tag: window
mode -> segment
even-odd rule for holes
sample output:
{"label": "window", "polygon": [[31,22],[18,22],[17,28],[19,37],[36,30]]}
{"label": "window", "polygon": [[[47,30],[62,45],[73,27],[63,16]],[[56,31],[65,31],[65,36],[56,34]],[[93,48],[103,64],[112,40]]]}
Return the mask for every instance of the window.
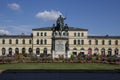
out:
{"label": "window", "polygon": [[32,40],[29,40],[29,44],[32,44]]}
{"label": "window", "polygon": [[47,44],[47,40],[44,40],[44,44]]}
{"label": "window", "polygon": [[32,48],[28,48],[30,49],[28,50],[30,55],[32,52]]}
{"label": "window", "polygon": [[17,47],[15,50],[15,54],[19,54],[19,49]]}
{"label": "window", "polygon": [[76,37],[76,33],[74,33],[74,37]]}
{"label": "window", "polygon": [[40,43],[41,44],[43,44],[43,40],[41,38]]}
{"label": "window", "polygon": [[73,53],[71,53],[75,56],[73,57],[77,57],[77,48],[73,48]]}
{"label": "window", "polygon": [[115,43],[115,45],[118,45],[118,40],[116,40]]}
{"label": "window", "polygon": [[3,38],[2,43],[3,44],[5,44],[5,40]]}
{"label": "window", "polygon": [[105,41],[103,39],[102,41],[102,45],[105,45]]}
{"label": "window", "polygon": [[118,56],[119,51],[118,48],[115,48],[114,52],[116,56],[117,54]]}
{"label": "window", "polygon": [[6,51],[6,49],[4,48],[2,48],[2,55],[5,55]]}
{"label": "window", "polygon": [[23,38],[22,43],[25,44],[25,39],[24,40]]}
{"label": "window", "polygon": [[18,39],[16,39],[16,44],[18,44]]}
{"label": "window", "polygon": [[80,45],[80,40],[78,40],[78,44]]}
{"label": "window", "polygon": [[12,48],[9,48],[9,55],[12,55]]}
{"label": "window", "polygon": [[37,32],[37,36],[39,36],[39,32]]}
{"label": "window", "polygon": [[43,33],[41,31],[41,36],[43,36]]}
{"label": "window", "polygon": [[101,55],[105,55],[105,49],[103,47],[101,50]]}
{"label": "window", "polygon": [[88,50],[88,54],[91,55],[92,53],[92,48],[89,48]]}
{"label": "window", "polygon": [[78,37],[80,37],[80,33],[78,33]]}
{"label": "window", "polygon": [[95,45],[98,45],[98,40],[95,40]]}
{"label": "window", "polygon": [[109,40],[108,43],[108,45],[111,45],[111,40]]}
{"label": "window", "polygon": [[81,45],[84,45],[84,40],[81,40]]}
{"label": "window", "polygon": [[25,48],[22,48],[22,54],[25,54],[26,51]]}
{"label": "window", "polygon": [[112,49],[110,47],[108,50],[108,56],[111,56],[112,54]]}
{"label": "window", "polygon": [[91,45],[91,40],[89,40],[89,45]]}
{"label": "window", "polygon": [[40,53],[40,49],[38,48],[36,48],[36,54],[39,55]]}
{"label": "window", "polygon": [[76,40],[74,40],[74,45],[76,45]]}
{"label": "window", "polygon": [[98,48],[95,48],[94,51],[95,54],[98,54],[99,50]]}
{"label": "window", "polygon": [[9,40],[9,44],[12,44],[12,40],[10,38]]}
{"label": "window", "polygon": [[44,48],[44,51],[43,51],[46,56],[47,54],[47,48]]}
{"label": "window", "polygon": [[37,39],[36,43],[37,41],[37,44],[39,44],[39,40]]}
{"label": "window", "polygon": [[84,37],[84,33],[81,33],[81,37]]}
{"label": "window", "polygon": [[44,36],[47,36],[47,33],[45,31]]}

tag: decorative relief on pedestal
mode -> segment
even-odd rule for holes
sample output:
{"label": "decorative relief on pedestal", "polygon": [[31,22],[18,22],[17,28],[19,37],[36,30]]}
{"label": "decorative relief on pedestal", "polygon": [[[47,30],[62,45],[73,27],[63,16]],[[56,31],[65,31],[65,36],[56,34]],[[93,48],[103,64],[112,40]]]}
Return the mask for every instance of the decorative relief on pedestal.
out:
{"label": "decorative relief on pedestal", "polygon": [[62,40],[58,40],[57,42],[56,40],[56,49],[55,47],[56,51],[63,52],[64,52],[64,44]]}

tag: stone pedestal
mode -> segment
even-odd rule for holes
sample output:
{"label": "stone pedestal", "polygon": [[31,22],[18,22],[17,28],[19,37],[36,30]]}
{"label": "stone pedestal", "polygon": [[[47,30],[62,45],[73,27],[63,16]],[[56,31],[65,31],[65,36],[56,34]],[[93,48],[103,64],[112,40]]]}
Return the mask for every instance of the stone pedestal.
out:
{"label": "stone pedestal", "polygon": [[60,58],[58,57],[60,56],[64,56],[65,52],[65,48],[66,40],[58,39],[56,39],[55,42],[55,53],[56,57]]}
{"label": "stone pedestal", "polygon": [[70,51],[67,51],[67,58],[70,58],[71,56]]}

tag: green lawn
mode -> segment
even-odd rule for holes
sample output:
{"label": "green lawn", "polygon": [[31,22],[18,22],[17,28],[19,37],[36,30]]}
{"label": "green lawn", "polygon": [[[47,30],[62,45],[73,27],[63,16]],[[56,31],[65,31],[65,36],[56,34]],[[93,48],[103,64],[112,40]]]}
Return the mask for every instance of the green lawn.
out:
{"label": "green lawn", "polygon": [[15,64],[0,64],[0,70],[15,69],[93,69],[97,70],[95,69],[100,70],[104,70],[102,69],[106,70],[110,70],[109,69],[111,70],[116,69],[120,69],[120,65],[113,65],[109,64],[95,63],[19,63]]}

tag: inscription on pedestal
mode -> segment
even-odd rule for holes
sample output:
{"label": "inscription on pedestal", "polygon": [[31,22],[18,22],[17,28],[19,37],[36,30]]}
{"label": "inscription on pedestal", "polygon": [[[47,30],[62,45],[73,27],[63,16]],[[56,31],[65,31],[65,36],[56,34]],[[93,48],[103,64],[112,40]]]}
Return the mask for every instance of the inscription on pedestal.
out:
{"label": "inscription on pedestal", "polygon": [[58,40],[57,42],[56,40],[56,48],[55,46],[56,50],[57,51],[64,52],[64,45],[62,40]]}

